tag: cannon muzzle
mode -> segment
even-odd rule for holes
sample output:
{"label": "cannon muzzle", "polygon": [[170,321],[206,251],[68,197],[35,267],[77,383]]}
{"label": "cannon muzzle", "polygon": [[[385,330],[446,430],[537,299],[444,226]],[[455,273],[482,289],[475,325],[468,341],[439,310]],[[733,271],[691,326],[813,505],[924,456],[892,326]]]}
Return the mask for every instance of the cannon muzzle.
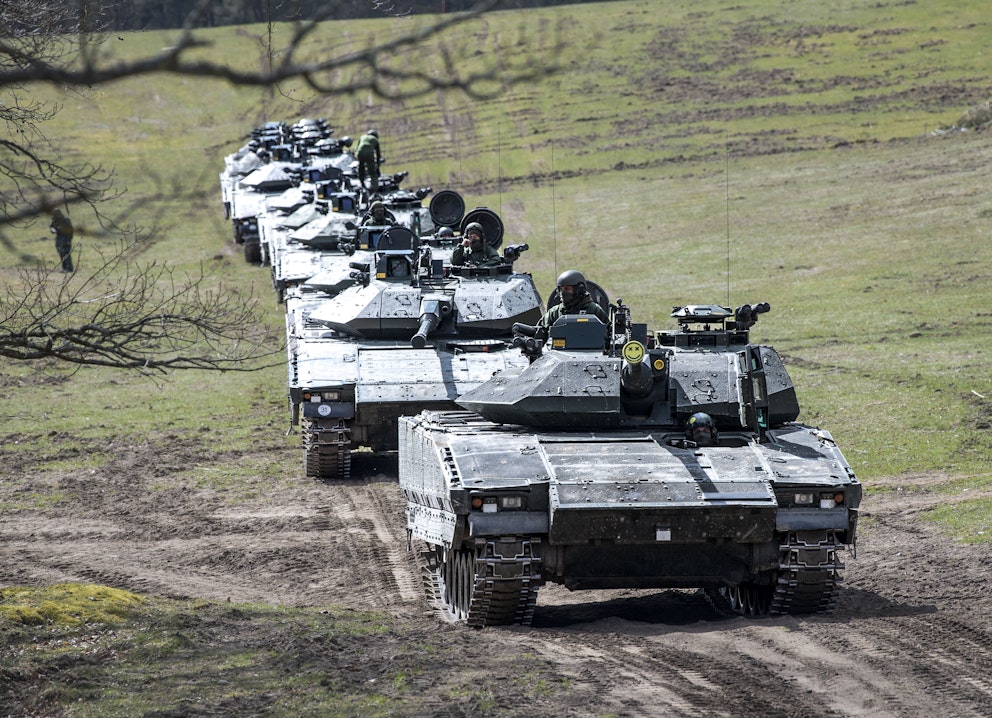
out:
{"label": "cannon muzzle", "polygon": [[451,311],[451,304],[450,299],[435,295],[424,297],[421,302],[420,322],[418,331],[411,339],[411,346],[416,349],[421,349],[426,346],[427,338],[440,324],[442,317],[448,315]]}
{"label": "cannon muzzle", "polygon": [[426,346],[427,338],[430,333],[435,330],[440,322],[440,317],[435,314],[425,314],[420,321],[420,326],[417,332],[411,339],[411,346],[416,349],[421,349]]}
{"label": "cannon muzzle", "polygon": [[621,386],[627,395],[632,397],[641,398],[647,396],[653,388],[654,380],[652,372],[650,368],[646,363],[640,362],[625,362],[622,368],[620,380]]}

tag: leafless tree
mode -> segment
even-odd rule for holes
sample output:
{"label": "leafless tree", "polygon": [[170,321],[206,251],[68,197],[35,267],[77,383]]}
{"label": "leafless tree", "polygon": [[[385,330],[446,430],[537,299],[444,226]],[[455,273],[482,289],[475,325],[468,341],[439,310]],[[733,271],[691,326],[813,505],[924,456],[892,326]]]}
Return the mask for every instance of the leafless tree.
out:
{"label": "leafless tree", "polygon": [[[362,49],[323,56],[312,41],[324,16],[293,24],[291,33],[269,33],[261,39],[267,58],[254,68],[245,66],[243,56],[228,62],[205,59],[206,42],[196,30],[198,18],[208,10],[209,0],[201,0],[170,47],[144,57],[116,58],[109,49],[102,19],[112,6],[108,0],[13,0],[0,4],[0,119],[9,131],[0,140],[0,241],[13,250],[4,229],[37,221],[57,206],[77,206],[91,213],[104,236],[118,236],[120,252],[101,261],[87,276],[63,276],[25,269],[0,299],[0,356],[22,360],[53,358],[66,362],[138,369],[145,371],[191,368],[230,370],[272,352],[272,340],[259,336],[255,301],[233,286],[224,291],[210,290],[205,274],[180,278],[166,266],[135,264],[128,249],[141,232],[134,223],[102,214],[101,205],[115,196],[114,169],[84,162],[67,162],[40,126],[61,109],[32,100],[31,88],[43,84],[81,93],[123,79],[166,73],[194,78],[221,79],[236,85],[275,88],[290,81],[301,82],[319,96],[368,92],[385,99],[400,99],[454,89],[474,98],[492,97],[514,84],[549,74],[557,48],[545,43],[547,56],[536,61],[532,56],[491,48],[487,65],[469,73],[460,72],[458,59],[465,53],[477,53],[475,45],[437,46],[444,67],[432,73],[406,55],[456,26],[479,17],[499,3],[487,2],[468,13],[440,17],[435,23],[410,23],[409,31],[382,41],[372,40]],[[275,36],[287,38],[275,47]]]}
{"label": "leafless tree", "polygon": [[70,364],[94,365],[151,372],[178,369],[244,370],[258,367],[245,365],[247,360],[282,354],[256,315],[256,303],[250,292],[208,283],[205,270],[195,275],[179,275],[169,266],[152,263],[139,264],[130,263],[126,247],[99,258],[96,270],[84,275],[67,275],[54,280],[44,268],[21,269],[18,282],[5,286],[0,297],[0,356],[17,360],[56,359]]}

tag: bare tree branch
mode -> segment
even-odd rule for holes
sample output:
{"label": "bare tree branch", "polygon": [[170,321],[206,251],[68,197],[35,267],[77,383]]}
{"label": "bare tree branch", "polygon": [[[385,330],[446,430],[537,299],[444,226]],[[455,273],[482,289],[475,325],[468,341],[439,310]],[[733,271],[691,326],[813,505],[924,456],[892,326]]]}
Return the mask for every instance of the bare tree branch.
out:
{"label": "bare tree branch", "polygon": [[213,277],[203,269],[196,275],[179,275],[173,268],[155,263],[140,264],[129,261],[127,246],[103,258],[97,269],[87,276],[54,274],[44,269],[21,270],[19,284],[5,287],[0,299],[0,356],[17,360],[57,359],[63,362],[160,372],[173,369],[252,370],[260,368],[258,359],[280,357],[267,365],[283,363],[281,340],[262,323],[256,297],[222,285],[213,287]]}
{"label": "bare tree branch", "polygon": [[[319,93],[346,94],[369,90],[386,99],[400,99],[440,89],[458,89],[474,97],[495,97],[509,85],[547,75],[557,69],[543,57],[539,63],[529,56],[520,56],[514,65],[507,55],[483,68],[460,77],[437,76],[402,62],[404,52],[478,18],[500,4],[495,0],[481,3],[471,12],[440,16],[438,20],[380,42],[374,41],[365,49],[314,59],[305,59],[302,55],[315,52],[305,43],[319,28],[324,16],[312,21],[294,23],[292,34],[284,46],[269,49],[278,62],[268,67],[246,68],[234,63],[212,61],[195,57],[195,50],[212,47],[190,25],[181,31],[173,45],[147,57],[125,60],[96,51],[100,43],[86,36],[80,36],[79,47],[88,49],[79,53],[74,62],[63,62],[65,55],[57,52],[33,54],[22,50],[16,41],[0,40],[0,88],[28,83],[46,83],[62,86],[88,87],[151,74],[164,73],[199,78],[221,79],[240,86],[268,87],[291,80],[302,80]],[[381,78],[388,75],[391,80],[416,80],[417,89],[395,91],[383,85]],[[366,70],[358,79],[342,80],[342,70]],[[499,90],[479,92],[477,86],[498,81]]]}
{"label": "bare tree branch", "polygon": [[[56,360],[70,364],[107,366],[153,373],[176,369],[240,370],[259,367],[267,357],[283,354],[278,342],[262,324],[254,297],[220,285],[206,270],[188,277],[163,264],[136,264],[133,254],[150,235],[134,219],[155,198],[142,196],[130,203],[128,218],[105,216],[100,206],[117,197],[115,172],[92,160],[68,161],[41,128],[62,108],[37,101],[31,90],[42,84],[83,94],[101,85],[164,73],[196,79],[219,79],[235,85],[283,90],[288,83],[302,84],[318,95],[372,94],[386,100],[400,100],[453,89],[479,100],[497,96],[511,86],[552,73],[560,45],[547,42],[503,44],[498,35],[487,33],[484,53],[466,30],[499,4],[496,0],[481,3],[471,12],[444,15],[424,24],[397,18],[406,30],[383,39],[371,38],[361,50],[330,49],[320,38],[322,16],[282,26],[290,32],[274,32],[271,21],[261,42],[263,54],[256,68],[245,63],[242,54],[223,61],[209,60],[210,44],[196,28],[212,9],[211,0],[199,0],[170,47],[137,58],[116,54],[114,45],[122,38],[104,32],[112,5],[108,0],[11,0],[0,3],[0,122],[8,131],[0,136],[0,242],[17,253],[4,234],[4,227],[29,227],[55,208],[75,206],[94,217],[86,236],[117,237],[120,245],[88,275],[54,273],[41,268],[20,270],[18,283],[4,288],[0,297],[0,356],[20,361]],[[544,57],[532,57],[533,47],[544,47]],[[528,44],[527,53],[514,48]],[[86,250],[98,251],[91,241]]]}

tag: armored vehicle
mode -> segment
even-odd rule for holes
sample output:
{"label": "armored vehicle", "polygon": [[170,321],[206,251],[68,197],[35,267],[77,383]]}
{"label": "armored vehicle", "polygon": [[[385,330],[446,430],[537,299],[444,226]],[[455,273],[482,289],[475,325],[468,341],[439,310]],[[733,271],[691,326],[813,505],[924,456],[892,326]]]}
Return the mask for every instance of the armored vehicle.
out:
{"label": "armored vehicle", "polygon": [[285,215],[314,200],[314,195],[335,191],[350,183],[344,172],[349,171],[355,157],[347,149],[351,144],[350,138],[334,138],[330,126],[323,119],[302,119],[290,127],[283,122],[268,123],[252,131],[250,141],[236,152],[225,157],[225,170],[220,174],[222,197],[226,216],[232,220],[235,243],[242,245],[246,262],[269,264],[271,257],[270,239],[261,225],[269,214]]}
{"label": "armored vehicle", "polygon": [[519,342],[533,361],[520,371],[507,370],[457,398],[464,411],[428,412],[400,419],[399,472],[401,489],[406,498],[408,533],[426,546],[424,564],[436,608],[445,619],[479,626],[531,622],[539,586],[550,581],[571,588],[698,588],[725,610],[747,615],[813,613],[831,608],[843,568],[839,553],[854,542],[862,487],[829,433],[797,422],[800,410],[793,384],[776,350],[749,341],[749,329],[768,305],[746,305],[734,311],[718,305],[690,305],[674,310],[679,329],[649,333],[645,325],[630,323],[628,309],[618,300],[606,323],[586,314],[562,316],[546,336],[525,326]]}
{"label": "armored vehicle", "polygon": [[[357,196],[349,192],[325,193],[317,196],[314,203],[298,210],[288,217],[260,223],[263,238],[269,238],[268,245],[272,247],[271,260],[272,282],[280,302],[284,301],[286,291],[305,283],[310,288],[332,295],[353,284],[351,261],[368,262],[380,236],[389,226],[368,225],[360,227],[368,208],[359,208]],[[421,188],[413,192],[397,192],[382,199],[396,222],[425,239],[423,232],[433,232],[432,209],[423,207],[423,199],[431,192],[431,188]],[[310,219],[292,226],[294,217],[306,217]]]}
{"label": "armored vehicle", "polygon": [[513,262],[524,248],[518,244],[506,248],[502,265],[477,269],[462,268],[455,271],[408,227],[396,226],[385,229],[367,252],[357,253],[352,263],[352,285],[331,297],[303,286],[286,293],[290,409],[292,423],[301,425],[306,475],[322,478],[348,478],[351,448],[363,446],[377,452],[397,449],[396,418],[425,408],[455,409],[454,398],[502,371],[525,366],[527,359],[511,348],[513,323],[534,321],[541,316],[541,300],[530,275],[514,272]]}

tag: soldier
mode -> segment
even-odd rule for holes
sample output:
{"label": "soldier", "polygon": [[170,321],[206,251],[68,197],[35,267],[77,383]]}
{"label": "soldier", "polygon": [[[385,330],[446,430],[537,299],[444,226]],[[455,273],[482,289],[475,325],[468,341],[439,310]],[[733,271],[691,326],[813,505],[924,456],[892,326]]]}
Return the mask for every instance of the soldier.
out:
{"label": "soldier", "polygon": [[718,432],[712,418],[707,414],[703,412],[697,412],[690,417],[686,424],[685,433],[687,439],[693,442],[698,446],[709,446],[718,444]]}
{"label": "soldier", "polygon": [[396,217],[388,210],[383,202],[377,200],[370,205],[368,213],[364,217],[360,226],[377,226],[392,225],[396,224]]}
{"label": "soldier", "polygon": [[58,208],[52,211],[52,220],[50,226],[50,231],[55,234],[55,243],[57,251],[59,255],[62,267],[62,272],[70,273],[74,271],[71,253],[74,230],[73,226],[69,218],[62,213]]}
{"label": "soldier", "polygon": [[376,129],[370,129],[367,133],[361,136],[356,147],[356,156],[358,160],[358,172],[360,182],[364,188],[366,176],[370,177],[370,190],[374,193],[378,188],[379,166],[382,161],[378,136]]}
{"label": "soldier", "polygon": [[608,322],[608,316],[606,312],[593,298],[588,292],[584,277],[578,270],[566,270],[556,279],[560,302],[549,308],[539,322],[538,327],[551,327],[559,317],[566,315],[584,313],[596,316],[604,322]]}
{"label": "soldier", "polygon": [[464,237],[460,245],[452,253],[451,265],[456,266],[483,267],[495,266],[501,263],[501,259],[497,251],[486,243],[483,227],[477,222],[472,222],[465,228]]}

